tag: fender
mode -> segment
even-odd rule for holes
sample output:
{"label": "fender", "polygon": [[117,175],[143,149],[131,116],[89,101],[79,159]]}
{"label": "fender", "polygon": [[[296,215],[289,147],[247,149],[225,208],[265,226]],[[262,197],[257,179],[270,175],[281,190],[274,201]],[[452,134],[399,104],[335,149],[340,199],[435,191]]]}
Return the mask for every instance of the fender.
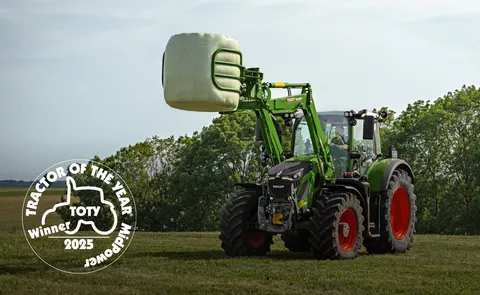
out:
{"label": "fender", "polygon": [[382,179],[381,186],[380,188],[381,192],[386,191],[389,183],[389,181],[392,175],[395,170],[400,169],[404,170],[408,173],[412,180],[412,184],[415,184],[415,180],[414,176],[413,171],[409,164],[404,161],[405,160],[399,159],[393,159],[387,166],[384,172]]}
{"label": "fender", "polygon": [[[356,187],[350,185],[335,183],[331,183],[333,184],[327,184],[322,187],[326,188],[334,192],[338,191],[342,192],[347,191],[355,195],[359,198],[361,205],[364,209],[365,215],[367,217],[369,216],[369,211],[368,196],[361,193]],[[365,218],[366,222],[368,218]]]}
{"label": "fender", "polygon": [[412,169],[408,163],[401,159],[393,158],[385,158],[375,162],[367,171],[368,181],[371,187],[371,191],[377,193],[381,193],[387,190],[388,184],[391,177],[393,173],[396,169],[401,169],[406,171],[412,179],[412,184],[415,184],[414,174]]}

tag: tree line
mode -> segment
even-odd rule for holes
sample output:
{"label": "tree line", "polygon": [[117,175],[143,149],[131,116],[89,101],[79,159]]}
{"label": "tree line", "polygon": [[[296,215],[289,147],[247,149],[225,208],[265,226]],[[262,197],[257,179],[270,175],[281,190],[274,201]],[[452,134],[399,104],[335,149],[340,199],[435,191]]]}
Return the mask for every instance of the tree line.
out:
{"label": "tree line", "polygon": [[[255,115],[251,113],[238,113],[230,115],[221,115],[213,120],[212,124],[189,136],[161,138],[155,136],[144,141],[124,147],[111,156],[102,159],[96,156],[91,160],[105,164],[119,173],[128,184],[136,200],[138,231],[197,231],[218,230],[218,223],[221,207],[234,189],[237,182],[260,182],[264,173],[260,160],[260,143],[255,140]],[[410,105],[398,115],[387,107],[383,107],[391,116],[381,126],[382,149],[385,153],[391,143],[395,146],[401,158],[405,159],[413,168],[416,179],[415,189],[417,196],[417,233],[459,234],[480,234],[480,228],[480,121],[480,90],[474,86],[464,87],[449,93],[433,102],[420,100]],[[291,130],[282,123],[282,142],[286,151],[290,150]],[[79,201],[87,205],[91,198],[79,195]],[[76,184],[80,185],[89,179],[78,179]],[[68,212],[64,212],[61,217],[69,220]]]}
{"label": "tree line", "polygon": [[[0,180],[0,187],[13,188],[29,188],[34,182],[35,181],[30,181],[16,180],[10,179],[8,180]],[[66,188],[66,184],[65,181],[58,181],[56,182],[51,184],[52,189],[53,188]]]}

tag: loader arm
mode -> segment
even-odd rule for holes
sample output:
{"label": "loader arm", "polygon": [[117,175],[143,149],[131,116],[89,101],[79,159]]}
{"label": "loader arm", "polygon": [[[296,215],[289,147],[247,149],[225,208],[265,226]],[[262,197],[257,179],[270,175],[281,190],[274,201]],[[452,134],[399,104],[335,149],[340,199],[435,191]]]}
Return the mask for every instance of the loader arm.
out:
{"label": "loader arm", "polygon": [[[263,74],[259,72],[258,68],[245,69],[245,80],[246,86],[243,92],[236,112],[252,110],[254,111],[259,121],[262,134],[264,141],[266,152],[271,159],[273,166],[282,163],[285,159],[281,142],[276,131],[272,115],[293,114],[300,109],[303,113],[309,128],[314,153],[318,160],[320,172],[320,176],[324,182],[330,182],[334,181],[334,168],[327,141],[322,128],[315,106],[313,98],[311,85],[308,83],[274,83],[262,82]],[[284,97],[272,98],[271,91],[272,88],[295,89],[301,89],[301,93]]]}

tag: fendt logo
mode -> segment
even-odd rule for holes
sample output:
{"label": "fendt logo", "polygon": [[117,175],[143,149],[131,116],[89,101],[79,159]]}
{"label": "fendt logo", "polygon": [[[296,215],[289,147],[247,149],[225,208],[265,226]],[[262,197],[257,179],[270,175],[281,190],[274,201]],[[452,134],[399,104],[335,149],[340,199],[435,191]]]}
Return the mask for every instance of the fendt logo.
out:
{"label": "fendt logo", "polygon": [[[44,262],[55,269],[69,273],[89,273],[103,269],[115,262],[125,252],[133,237],[136,224],[136,209],[134,199],[127,185],[116,172],[101,164],[88,160],[69,160],[57,164],[44,171],[32,184],[25,197],[22,213],[22,222],[26,239],[28,243],[37,256]],[[54,184],[64,181],[66,188],[60,201],[53,192],[58,190]]]}

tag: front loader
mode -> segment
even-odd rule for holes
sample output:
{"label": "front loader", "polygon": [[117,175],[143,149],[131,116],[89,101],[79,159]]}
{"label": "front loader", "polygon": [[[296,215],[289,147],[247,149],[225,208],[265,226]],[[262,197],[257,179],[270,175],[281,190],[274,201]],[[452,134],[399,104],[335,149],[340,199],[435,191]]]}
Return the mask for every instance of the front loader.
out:
{"label": "front loader", "polygon": [[[380,149],[379,123],[387,117],[385,113],[378,114],[365,111],[317,112],[310,83],[265,82],[259,68],[246,68],[241,64],[242,54],[232,40],[196,34],[192,37],[188,35],[177,37],[178,46],[170,50],[170,68],[174,70],[196,52],[186,43],[190,37],[198,48],[206,48],[206,55],[211,61],[200,63],[198,58],[192,58],[190,63],[199,62],[195,69],[209,69],[211,75],[201,78],[214,86],[214,90],[202,91],[212,96],[223,91],[217,100],[221,102],[235,94],[241,97],[233,110],[219,112],[225,114],[240,112],[254,112],[257,119],[256,139],[262,141],[262,159],[266,171],[263,183],[237,183],[239,189],[233,192],[222,208],[220,219],[220,234],[221,246],[227,256],[263,256],[269,252],[274,235],[280,235],[289,251],[301,252],[308,251],[317,259],[354,259],[364,245],[369,253],[393,253],[406,252],[412,245],[416,214],[413,171],[407,162],[398,158],[395,148],[391,146],[384,154]],[[201,88],[203,82],[196,84],[191,82],[186,87],[183,83],[177,87],[177,95],[170,95],[173,107],[205,111],[203,97],[202,108],[185,104],[180,98],[189,89]],[[280,136],[279,117],[287,124],[294,127],[290,153],[283,152]],[[211,54],[213,46],[204,46],[208,40],[213,40],[219,44],[231,44],[230,48],[220,47]],[[274,98],[271,93],[273,88],[287,90],[287,96]],[[172,85],[177,82],[176,77],[193,76],[188,69],[170,79]],[[186,52],[182,55],[178,54],[181,50]]]}

